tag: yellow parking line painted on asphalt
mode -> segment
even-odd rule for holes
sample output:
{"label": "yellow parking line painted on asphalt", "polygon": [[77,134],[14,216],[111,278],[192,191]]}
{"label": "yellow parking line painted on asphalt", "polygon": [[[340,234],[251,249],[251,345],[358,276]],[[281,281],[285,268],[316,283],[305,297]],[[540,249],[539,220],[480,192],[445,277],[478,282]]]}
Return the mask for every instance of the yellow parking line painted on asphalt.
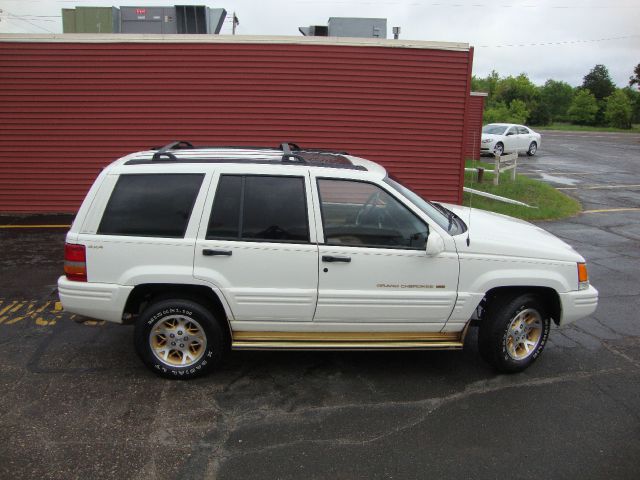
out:
{"label": "yellow parking line painted on asphalt", "polygon": [[0,315],[2,315],[10,309],[17,303],[16,301],[12,301],[10,304],[4,307],[0,310]]}
{"label": "yellow parking line painted on asphalt", "polygon": [[67,224],[63,225],[59,225],[55,224],[48,225],[44,224],[46,225],[0,225],[0,229],[16,229],[39,228],[69,228],[72,226]]}
{"label": "yellow parking line painted on asphalt", "polygon": [[3,327],[7,326],[22,325],[28,323],[32,323],[38,326],[54,326],[63,319],[74,321],[87,326],[96,327],[105,326],[105,321],[86,319],[80,319],[74,314],[65,313],[60,301],[50,300],[18,300],[0,299],[0,325]]}
{"label": "yellow parking line painted on asphalt", "polygon": [[602,213],[613,212],[634,211],[640,211],[640,208],[630,207],[628,208],[619,208],[603,209],[585,210],[581,213]]}
{"label": "yellow parking line painted on asphalt", "polygon": [[26,303],[24,300],[23,302],[19,302],[14,308],[10,310],[10,313],[14,313],[21,309]]}
{"label": "yellow parking line painted on asphalt", "polygon": [[640,184],[623,184],[621,185],[595,185],[591,186],[569,187],[557,187],[556,190],[588,190],[607,189],[630,188],[640,188]]}

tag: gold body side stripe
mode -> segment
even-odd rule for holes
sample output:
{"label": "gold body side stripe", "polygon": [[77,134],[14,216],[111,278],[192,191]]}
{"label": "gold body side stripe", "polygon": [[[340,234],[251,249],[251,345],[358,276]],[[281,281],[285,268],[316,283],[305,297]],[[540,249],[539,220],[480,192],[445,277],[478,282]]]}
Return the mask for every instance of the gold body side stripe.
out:
{"label": "gold body side stripe", "polygon": [[237,331],[233,333],[232,348],[237,349],[364,349],[459,349],[463,346],[461,332],[447,332],[443,333],[435,332],[305,332],[275,332]]}

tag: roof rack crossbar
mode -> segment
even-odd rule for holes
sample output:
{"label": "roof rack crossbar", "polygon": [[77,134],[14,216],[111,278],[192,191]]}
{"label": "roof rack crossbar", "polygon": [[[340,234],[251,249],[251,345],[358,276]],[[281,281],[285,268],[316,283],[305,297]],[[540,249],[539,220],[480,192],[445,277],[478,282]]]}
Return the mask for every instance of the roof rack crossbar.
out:
{"label": "roof rack crossbar", "polygon": [[168,151],[170,150],[183,149],[192,149],[193,145],[189,142],[185,141],[175,141],[159,148],[157,152],[152,156],[152,161],[177,161],[177,157]]}
{"label": "roof rack crossbar", "polygon": [[285,142],[280,145],[280,149],[284,152],[283,153],[281,160],[284,163],[307,163],[305,159],[299,155],[292,153],[291,146],[294,151],[299,151],[300,147],[293,143]]}

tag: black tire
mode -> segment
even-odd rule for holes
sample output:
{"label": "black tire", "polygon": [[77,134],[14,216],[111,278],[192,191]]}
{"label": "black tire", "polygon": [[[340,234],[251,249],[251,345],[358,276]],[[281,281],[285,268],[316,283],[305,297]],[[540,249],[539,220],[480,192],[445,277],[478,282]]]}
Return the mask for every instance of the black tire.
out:
{"label": "black tire", "polygon": [[[539,356],[543,350],[548,338],[550,327],[550,318],[543,302],[535,294],[524,294],[515,296],[499,296],[490,300],[484,317],[480,323],[478,342],[481,357],[499,371],[505,373],[513,373],[522,371],[530,366]],[[512,322],[523,327],[509,330]],[[536,345],[529,345],[532,341]]]}
{"label": "black tire", "polygon": [[[145,365],[155,373],[166,378],[179,379],[191,379],[208,373],[221,363],[227,348],[227,340],[225,332],[221,325],[209,310],[195,300],[179,299],[165,299],[151,303],[142,313],[135,324],[134,340],[136,351]],[[161,353],[156,353],[165,346],[164,360]]]}
{"label": "black tire", "polygon": [[504,146],[502,142],[498,142],[494,147],[494,154],[500,156],[504,154]]}
{"label": "black tire", "polygon": [[533,156],[536,154],[537,150],[537,143],[535,142],[531,142],[527,151],[527,155],[529,156]]}

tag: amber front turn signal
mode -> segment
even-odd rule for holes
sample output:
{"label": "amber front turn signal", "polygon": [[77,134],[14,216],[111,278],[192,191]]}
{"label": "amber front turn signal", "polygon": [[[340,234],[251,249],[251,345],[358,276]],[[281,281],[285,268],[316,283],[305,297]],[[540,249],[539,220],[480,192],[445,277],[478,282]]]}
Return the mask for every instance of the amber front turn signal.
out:
{"label": "amber front turn signal", "polygon": [[580,290],[584,290],[589,288],[588,272],[587,271],[586,263],[577,263],[578,275],[578,282],[579,280],[578,289]]}
{"label": "amber front turn signal", "polygon": [[586,266],[586,263],[578,263],[578,278],[579,282],[584,282],[588,281],[588,274]]}

